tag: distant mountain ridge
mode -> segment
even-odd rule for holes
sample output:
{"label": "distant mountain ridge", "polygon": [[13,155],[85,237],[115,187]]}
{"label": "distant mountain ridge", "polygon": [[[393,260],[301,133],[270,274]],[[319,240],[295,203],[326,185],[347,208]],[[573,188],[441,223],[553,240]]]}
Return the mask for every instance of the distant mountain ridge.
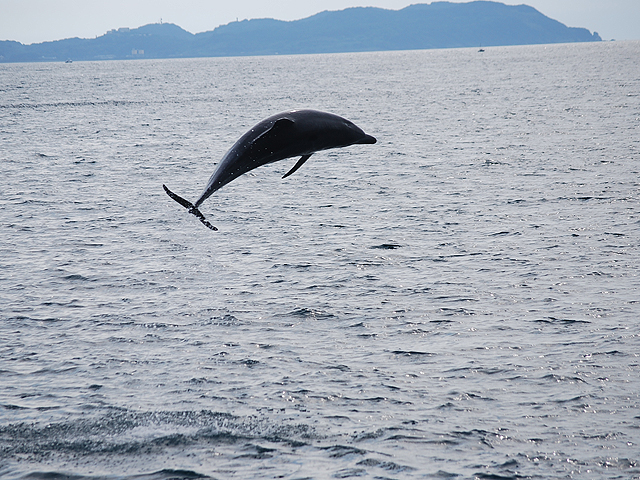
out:
{"label": "distant mountain ridge", "polygon": [[111,31],[94,39],[75,38],[29,45],[11,41],[0,41],[0,62],[21,62],[147,58],[170,58],[350,52],[539,44],[601,41],[599,35],[584,28],[569,27],[542,14],[532,7],[525,5],[512,6],[490,1],[474,1],[466,3],[434,2],[430,4],[414,4],[400,10],[389,10],[372,7],[356,7],[338,11],[325,11],[303,19],[292,21],[257,19],[229,23],[207,32],[192,34],[173,24],[151,24],[133,29],[123,28]]}

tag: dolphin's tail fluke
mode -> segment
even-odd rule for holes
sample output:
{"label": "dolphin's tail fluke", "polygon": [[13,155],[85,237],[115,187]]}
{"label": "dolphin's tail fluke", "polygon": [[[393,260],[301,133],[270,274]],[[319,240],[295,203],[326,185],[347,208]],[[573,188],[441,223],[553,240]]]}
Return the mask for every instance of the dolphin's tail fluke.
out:
{"label": "dolphin's tail fluke", "polygon": [[210,223],[200,211],[192,203],[181,197],[171,191],[163,183],[163,188],[169,197],[184,207],[188,209],[189,213],[194,215],[207,227],[212,230],[217,231],[218,229]]}

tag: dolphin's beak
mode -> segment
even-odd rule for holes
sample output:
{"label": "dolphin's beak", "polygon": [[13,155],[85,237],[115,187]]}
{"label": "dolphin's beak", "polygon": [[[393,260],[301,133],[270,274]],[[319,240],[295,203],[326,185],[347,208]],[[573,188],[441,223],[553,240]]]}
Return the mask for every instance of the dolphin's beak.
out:
{"label": "dolphin's beak", "polygon": [[365,135],[365,137],[357,142],[355,143],[360,144],[374,144],[378,141],[373,136],[369,135]]}

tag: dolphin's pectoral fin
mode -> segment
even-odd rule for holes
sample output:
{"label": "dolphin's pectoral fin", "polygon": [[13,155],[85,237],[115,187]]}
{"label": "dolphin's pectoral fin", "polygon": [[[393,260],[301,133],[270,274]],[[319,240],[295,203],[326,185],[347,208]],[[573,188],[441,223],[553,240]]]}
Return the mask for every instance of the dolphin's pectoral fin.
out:
{"label": "dolphin's pectoral fin", "polygon": [[303,155],[293,167],[291,170],[290,170],[282,177],[283,179],[291,175],[295,172],[310,158],[312,154],[307,154],[309,155]]}
{"label": "dolphin's pectoral fin", "polygon": [[189,213],[194,215],[207,227],[214,231],[219,230],[208,221],[207,221],[205,217],[192,203],[185,199],[179,196],[171,191],[163,183],[163,188],[169,197],[184,207],[188,209]]}

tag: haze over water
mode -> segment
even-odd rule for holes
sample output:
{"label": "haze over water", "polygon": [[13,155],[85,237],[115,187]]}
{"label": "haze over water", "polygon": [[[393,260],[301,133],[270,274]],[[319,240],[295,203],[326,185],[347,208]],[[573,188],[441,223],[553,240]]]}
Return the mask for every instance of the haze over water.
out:
{"label": "haze over water", "polygon": [[[639,174],[640,168],[640,42],[603,43],[377,53],[180,60],[0,65],[0,228],[0,478],[54,478],[53,473],[89,478],[468,478],[640,478]],[[296,158],[260,168],[228,184],[200,208],[220,231],[211,232],[164,194],[162,183],[189,200],[196,199],[221,156],[245,131],[268,115],[294,108],[315,108],[344,116],[378,139],[378,143],[315,154],[297,173],[282,181]]]}

